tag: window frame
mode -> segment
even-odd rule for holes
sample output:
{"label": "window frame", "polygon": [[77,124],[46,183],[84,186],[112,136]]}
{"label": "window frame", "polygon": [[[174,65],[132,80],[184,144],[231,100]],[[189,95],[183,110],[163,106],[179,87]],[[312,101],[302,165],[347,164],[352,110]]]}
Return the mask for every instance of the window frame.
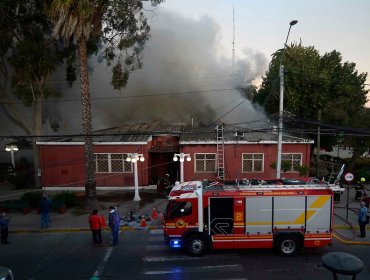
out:
{"label": "window frame", "polygon": [[[297,172],[294,168],[294,166],[298,166],[293,164],[296,160],[294,158],[295,155],[299,155],[299,166],[302,166],[302,153],[282,153],[282,156],[281,161],[285,161],[287,160],[291,162],[291,169],[287,171],[286,172],[286,173],[291,172]],[[283,158],[287,156],[288,156],[292,157],[289,159]]]}
{"label": "window frame", "polygon": [[[242,153],[242,173],[263,173],[264,171],[264,153]],[[244,165],[246,161],[252,161],[252,170],[245,170]],[[255,162],[257,161],[261,161],[261,170],[255,170]],[[252,159],[244,159],[245,154],[246,155],[252,155]],[[257,155],[262,155],[262,159],[255,159],[254,156]]]}
{"label": "window frame", "polygon": [[[217,157],[216,153],[195,153],[194,156],[194,173],[216,173],[217,171]],[[214,160],[214,170],[208,171],[204,167],[207,167],[207,163],[206,165],[207,160],[209,161]],[[198,161],[203,161],[203,166],[203,170],[198,170],[197,167],[197,162],[200,162]],[[206,156],[209,155],[214,155],[214,159],[207,159]],[[197,155],[198,157],[200,155],[204,155],[204,159],[197,159]]]}
{"label": "window frame", "polygon": [[[126,159],[128,157],[129,153],[94,153],[95,171],[95,173],[117,173],[121,174],[128,173],[133,173],[133,167],[131,162],[127,162]],[[107,171],[99,171],[98,168],[98,158],[97,160],[98,155],[105,155],[108,157],[104,160],[107,161],[107,167],[108,167]],[[114,166],[116,164],[111,164],[114,162],[120,162],[118,161],[122,162],[122,171],[118,171],[114,170],[113,172]],[[116,158],[112,158],[112,155],[120,155],[122,159]]]}

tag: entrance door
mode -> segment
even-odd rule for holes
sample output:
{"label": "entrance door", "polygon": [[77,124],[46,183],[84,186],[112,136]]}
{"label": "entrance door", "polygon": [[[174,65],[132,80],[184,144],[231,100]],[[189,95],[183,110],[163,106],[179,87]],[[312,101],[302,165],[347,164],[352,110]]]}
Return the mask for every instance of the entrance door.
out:
{"label": "entrance door", "polygon": [[209,221],[208,219],[209,227],[209,232],[212,238],[214,248],[233,248],[233,229],[234,219],[233,198],[210,198],[209,205]]}

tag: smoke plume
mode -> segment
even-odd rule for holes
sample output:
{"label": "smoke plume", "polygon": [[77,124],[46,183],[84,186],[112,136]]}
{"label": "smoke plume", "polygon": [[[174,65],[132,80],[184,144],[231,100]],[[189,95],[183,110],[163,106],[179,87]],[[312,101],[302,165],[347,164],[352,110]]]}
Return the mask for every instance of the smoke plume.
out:
{"label": "smoke plume", "polygon": [[[234,72],[232,68],[231,49],[226,54],[221,42],[221,28],[214,20],[205,16],[197,20],[186,18],[172,11],[160,8],[156,12],[151,24],[151,37],[145,48],[143,56],[143,67],[131,74],[127,87],[120,91],[114,90],[110,83],[111,79],[111,69],[97,57],[91,58],[90,88],[91,96],[93,126],[94,130],[118,126],[128,121],[135,122],[142,122],[158,120],[164,123],[190,123],[192,117],[197,124],[209,124],[221,119],[225,122],[232,123],[247,122],[251,124],[257,120],[266,120],[264,113],[253,105],[240,94],[239,88],[247,86],[250,82],[263,73],[267,65],[267,60],[263,54],[246,48],[242,53],[243,57],[236,58]],[[49,114],[46,118],[55,126],[56,121],[60,121],[60,131],[80,131],[82,119],[81,114],[79,88],[77,81],[72,88],[63,87],[63,74],[61,73],[57,84],[63,92],[63,97],[56,102],[47,103],[44,112]]]}

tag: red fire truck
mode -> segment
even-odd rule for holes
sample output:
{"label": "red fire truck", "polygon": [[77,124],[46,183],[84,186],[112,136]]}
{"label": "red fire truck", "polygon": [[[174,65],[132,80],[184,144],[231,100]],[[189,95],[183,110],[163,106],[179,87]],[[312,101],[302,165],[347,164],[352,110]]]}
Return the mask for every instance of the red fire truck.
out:
{"label": "red fire truck", "polygon": [[164,233],[165,243],[171,247],[184,248],[193,256],[200,256],[212,249],[263,248],[273,248],[283,256],[293,256],[300,248],[311,247],[320,247],[331,243],[333,226],[333,191],[329,187],[321,185],[262,185],[256,186],[239,184],[230,186],[225,186],[206,184],[200,180],[182,183],[172,188],[166,210],[164,224]]}

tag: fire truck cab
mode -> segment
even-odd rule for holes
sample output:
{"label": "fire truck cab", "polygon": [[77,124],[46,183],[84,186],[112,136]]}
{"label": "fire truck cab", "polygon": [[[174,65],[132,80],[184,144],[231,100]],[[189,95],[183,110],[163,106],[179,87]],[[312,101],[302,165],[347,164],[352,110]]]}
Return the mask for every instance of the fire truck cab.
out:
{"label": "fire truck cab", "polygon": [[333,191],[328,187],[321,185],[275,185],[257,186],[236,184],[232,185],[210,185],[200,181],[183,182],[171,190],[164,220],[164,235],[165,243],[171,247],[184,248],[193,256],[200,256],[212,249],[273,248],[283,256],[293,256],[300,248],[311,247],[320,247],[331,243],[333,224]]}

